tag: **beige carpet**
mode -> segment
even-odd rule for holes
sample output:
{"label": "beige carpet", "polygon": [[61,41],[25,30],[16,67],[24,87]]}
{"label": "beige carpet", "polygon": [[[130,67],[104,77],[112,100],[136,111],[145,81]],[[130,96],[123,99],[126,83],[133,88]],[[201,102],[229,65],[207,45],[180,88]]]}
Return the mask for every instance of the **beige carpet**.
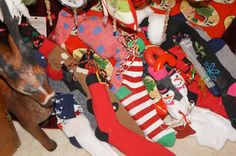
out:
{"label": "beige carpet", "polygon": [[[28,133],[16,122],[14,122],[17,131],[21,141],[21,145],[18,149],[14,155],[15,156],[90,156],[90,154],[84,150],[76,148],[70,144],[68,140],[60,130],[50,129],[44,129],[47,134],[48,134],[50,138],[54,139],[57,142],[58,146],[56,150],[52,152],[48,152]],[[193,137],[189,137],[181,140],[177,140],[175,146],[170,148],[169,149],[174,152],[177,156],[235,156],[236,154],[236,142],[232,143],[233,142],[226,142],[224,148],[219,151],[216,151],[206,147],[200,146]]]}

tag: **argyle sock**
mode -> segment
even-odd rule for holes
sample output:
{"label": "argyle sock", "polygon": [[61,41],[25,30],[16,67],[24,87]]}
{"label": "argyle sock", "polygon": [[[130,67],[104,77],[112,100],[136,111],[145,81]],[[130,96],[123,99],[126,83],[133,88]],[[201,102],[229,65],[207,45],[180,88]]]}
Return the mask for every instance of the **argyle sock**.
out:
{"label": "argyle sock", "polygon": [[74,99],[73,95],[71,94],[57,94],[57,96],[55,102],[55,114],[56,114],[58,121],[57,119],[58,126],[65,134],[69,139],[72,144],[77,147],[80,147],[80,145],[92,155],[97,156],[118,156],[110,146],[104,146],[104,143],[103,143],[95,137],[94,133],[91,127],[88,119],[82,114],[78,111],[75,110],[80,110],[79,106]]}
{"label": "argyle sock", "polygon": [[185,100],[181,94],[175,87],[172,83],[172,82],[165,67],[160,70],[156,72],[155,72],[153,67],[149,66],[148,70],[150,74],[157,82],[157,87],[165,104],[167,105],[167,109],[172,118],[179,120],[184,116],[181,114],[187,115],[187,114],[189,110],[189,103],[185,101]]}
{"label": "argyle sock", "polygon": [[143,68],[143,66],[141,58],[135,57],[133,63],[131,60],[134,58],[130,57],[127,62],[127,64],[131,64],[126,71],[123,72],[123,79],[121,89],[117,91],[116,95],[118,99],[138,125],[144,132],[146,136],[152,140],[161,144],[165,146],[173,146],[175,142],[175,138],[174,131],[172,128],[168,129],[164,129],[168,127],[166,126],[162,120],[155,109],[153,105],[153,103],[149,96],[145,86],[142,80]]}
{"label": "argyle sock", "polygon": [[131,156],[141,156],[146,155],[151,156],[164,155],[168,156],[170,155],[174,155],[174,154],[162,146],[156,143],[148,141],[148,140],[143,137],[140,136],[121,125],[116,118],[115,113],[112,107],[110,99],[106,89],[106,85],[104,84],[99,83],[97,78],[95,74],[89,74],[86,79],[92,99],[93,107],[94,108],[94,112],[97,122],[99,128],[102,132],[107,133],[108,137],[108,142],[112,145],[116,147],[122,152],[126,155]]}

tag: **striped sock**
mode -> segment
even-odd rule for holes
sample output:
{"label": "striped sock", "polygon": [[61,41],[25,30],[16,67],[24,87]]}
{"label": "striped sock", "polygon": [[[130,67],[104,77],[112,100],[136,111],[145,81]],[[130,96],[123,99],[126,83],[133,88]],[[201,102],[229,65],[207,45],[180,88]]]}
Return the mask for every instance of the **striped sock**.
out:
{"label": "striped sock", "polygon": [[146,136],[152,140],[161,144],[165,146],[173,146],[175,142],[176,137],[172,128],[167,128],[168,126],[164,124],[164,121],[160,118],[155,109],[152,101],[149,96],[145,86],[142,80],[143,68],[143,64],[141,58],[136,57],[132,63],[133,57],[130,57],[127,62],[127,64],[131,64],[126,71],[123,72],[123,78],[122,85],[120,89],[116,94],[117,97],[128,112],[138,125],[144,132]]}

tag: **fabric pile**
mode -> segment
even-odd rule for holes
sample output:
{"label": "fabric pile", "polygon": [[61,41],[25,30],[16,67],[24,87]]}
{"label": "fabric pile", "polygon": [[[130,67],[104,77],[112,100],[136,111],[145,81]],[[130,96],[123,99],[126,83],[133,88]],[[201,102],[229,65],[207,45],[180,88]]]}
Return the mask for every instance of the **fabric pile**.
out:
{"label": "fabric pile", "polygon": [[[232,0],[227,4],[222,1],[210,1],[207,6],[196,7],[187,1],[140,1],[100,0],[75,17],[71,11],[64,7],[58,14],[55,27],[46,38],[27,22],[20,26],[20,30],[25,42],[32,42],[35,58],[45,70],[50,78],[55,81],[63,81],[71,91],[78,90],[87,98],[87,110],[96,118],[96,128],[92,128],[81,107],[74,98],[73,94],[58,93],[55,102],[54,116],[58,126],[65,134],[74,146],[85,149],[94,156],[119,155],[110,147],[114,146],[127,156],[160,155],[170,156],[175,154],[165,148],[175,146],[176,139],[183,139],[189,136],[194,136],[200,145],[206,146],[219,151],[227,140],[236,141],[236,72],[233,68],[236,64],[236,56],[221,37],[229,25],[231,19],[236,13],[236,2]],[[233,8],[222,12],[222,8]],[[78,21],[78,26],[74,22],[74,17]]]}

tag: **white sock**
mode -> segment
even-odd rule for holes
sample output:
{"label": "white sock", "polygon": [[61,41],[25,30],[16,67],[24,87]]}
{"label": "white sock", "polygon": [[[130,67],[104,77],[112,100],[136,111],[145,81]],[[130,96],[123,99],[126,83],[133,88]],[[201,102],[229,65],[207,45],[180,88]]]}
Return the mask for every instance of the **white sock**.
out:
{"label": "white sock", "polygon": [[76,139],[83,148],[88,151],[91,155],[96,156],[118,156],[118,154],[112,149],[110,145],[106,144],[108,145],[104,146],[104,143],[97,139],[90,125],[89,121],[84,115],[80,114],[74,118],[65,120],[62,122],[61,123],[62,129],[64,133],[65,133],[67,137],[75,137]]}
{"label": "white sock", "polygon": [[187,117],[191,122],[190,126],[196,131],[195,136],[199,144],[202,145],[212,148],[216,150],[220,150],[224,145],[228,138],[234,141],[235,141],[236,137],[236,130],[233,130],[233,128],[227,119],[226,119],[207,109],[195,106],[192,111]]}

